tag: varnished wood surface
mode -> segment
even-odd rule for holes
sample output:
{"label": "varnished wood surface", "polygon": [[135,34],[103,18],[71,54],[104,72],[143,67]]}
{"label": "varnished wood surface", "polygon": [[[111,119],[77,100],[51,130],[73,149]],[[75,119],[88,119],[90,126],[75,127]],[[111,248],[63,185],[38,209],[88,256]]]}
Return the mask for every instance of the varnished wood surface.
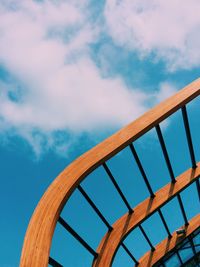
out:
{"label": "varnished wood surface", "polygon": [[155,247],[155,251],[150,251],[145,254],[139,261],[139,263],[138,267],[150,267],[152,266],[165,256],[165,254],[171,251],[182,241],[192,233],[200,227],[200,214],[198,214],[198,215],[191,219],[188,226],[183,226],[182,229],[185,229],[185,234],[179,235],[175,232],[172,234],[172,238],[167,238],[160,243]]}
{"label": "varnished wood surface", "polygon": [[48,260],[52,238],[57,220],[62,209],[67,200],[80,182],[98,166],[125,147],[131,142],[135,140],[178,109],[193,99],[200,94],[200,79],[198,79],[180,91],[175,95],[151,110],[132,123],[84,154],[68,166],[54,181],[50,186],[41,199],[33,214],[27,230],[22,251],[20,266],[23,267],[46,267],[48,264]]}
{"label": "varnished wood surface", "polygon": [[93,267],[100,267],[111,266],[114,257],[120,244],[124,239],[130,232],[132,230],[136,227],[171,199],[188,186],[198,178],[200,177],[200,163],[198,163],[196,169],[190,169],[185,172],[178,177],[176,183],[172,183],[168,184],[155,193],[155,198],[151,199],[150,197],[141,203],[134,209],[134,213],[130,214],[126,214],[114,223],[112,232],[108,232],[102,240],[97,251],[99,253],[99,257],[93,262]]}

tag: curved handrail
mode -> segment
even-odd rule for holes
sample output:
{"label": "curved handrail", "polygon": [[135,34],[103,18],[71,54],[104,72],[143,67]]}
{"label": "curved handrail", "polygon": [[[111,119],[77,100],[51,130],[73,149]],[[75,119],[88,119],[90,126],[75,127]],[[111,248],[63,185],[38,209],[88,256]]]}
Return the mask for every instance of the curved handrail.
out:
{"label": "curved handrail", "polygon": [[181,228],[185,230],[185,233],[182,235],[178,236],[176,232],[173,233],[171,238],[166,238],[166,239],[162,241],[156,246],[154,251],[148,251],[139,261],[139,265],[138,263],[137,267],[150,267],[157,263],[160,260],[168,253],[171,251],[186,238],[189,236],[196,230],[200,227],[200,214],[198,214],[189,221],[189,225],[188,226],[184,226]]}
{"label": "curved handrail", "polygon": [[22,267],[43,267],[47,266],[52,238],[57,221],[62,210],[67,200],[80,182],[97,167],[110,158],[136,139],[183,106],[200,94],[200,79],[198,79],[167,100],[155,107],[133,122],[89,151],[84,154],[69,165],[54,181],[47,190],[41,199],[33,214],[26,233],[23,246],[20,265]]}
{"label": "curved handrail", "polygon": [[172,182],[163,187],[155,193],[155,197],[146,199],[134,208],[134,213],[130,214],[128,213],[124,215],[119,219],[112,225],[113,229],[112,232],[108,232],[101,241],[99,246],[97,250],[99,257],[93,261],[93,267],[100,267],[111,266],[115,255],[119,247],[122,242],[131,231],[139,225],[146,219],[177,195],[192,183],[197,180],[200,176],[200,163],[198,163],[196,168],[194,169],[191,168],[186,171],[177,177],[176,184]]}

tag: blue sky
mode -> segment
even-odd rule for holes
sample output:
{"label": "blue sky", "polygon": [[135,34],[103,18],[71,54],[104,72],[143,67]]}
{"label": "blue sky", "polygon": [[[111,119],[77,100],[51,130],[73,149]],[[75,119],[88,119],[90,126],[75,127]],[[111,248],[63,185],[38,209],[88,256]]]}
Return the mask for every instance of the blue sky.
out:
{"label": "blue sky", "polygon": [[[78,156],[158,103],[199,77],[200,55],[199,19],[200,4],[198,0],[149,1],[145,0],[125,1],[110,0],[104,1],[74,0],[64,1],[31,1],[0,0],[0,124],[1,200],[1,215],[0,266],[18,266],[24,236],[30,217],[42,194],[60,171]],[[76,227],[94,247],[97,247],[100,237],[106,230],[94,215],[77,193],[69,201],[69,205],[63,212],[70,223]],[[126,211],[102,171],[100,168],[84,182],[84,186],[102,209],[112,223]],[[146,190],[139,178],[132,179],[132,173],[139,176],[136,166],[131,167],[130,152],[125,150],[108,163],[133,206],[148,196]],[[153,188],[157,189],[168,181],[167,169],[161,164],[155,174],[157,162],[163,161],[154,131],[140,140],[136,145],[152,183]],[[169,152],[174,161],[173,166],[177,175],[190,166],[187,147],[183,148],[184,138],[180,114],[176,114],[163,128]],[[58,227],[53,242],[52,253],[64,263],[67,250],[71,256],[69,266],[81,266],[73,250],[78,249],[85,267],[91,259],[68,234],[64,234]],[[194,104],[189,106],[192,134],[197,144],[196,153],[199,160],[199,115],[197,98]],[[130,259],[116,256],[116,267]],[[132,246],[134,238],[138,238],[139,234],[135,233],[135,237],[128,237],[126,243]],[[143,250],[142,245],[132,252],[139,256]],[[101,200],[103,191],[105,199],[111,204],[105,208],[105,203]],[[78,216],[76,211],[81,206],[86,211]],[[182,138],[177,141],[174,137],[182,130]],[[61,252],[57,250],[56,242],[63,245]],[[198,210],[194,204],[190,217]],[[83,221],[83,228],[75,222]],[[152,152],[157,160],[152,160]],[[93,234],[88,232],[93,228]]]}

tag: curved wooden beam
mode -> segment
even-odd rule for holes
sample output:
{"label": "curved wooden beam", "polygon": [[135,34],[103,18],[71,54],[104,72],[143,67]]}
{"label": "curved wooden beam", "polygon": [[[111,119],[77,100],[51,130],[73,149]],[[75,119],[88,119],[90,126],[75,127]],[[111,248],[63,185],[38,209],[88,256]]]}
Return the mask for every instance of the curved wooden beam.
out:
{"label": "curved wooden beam", "polygon": [[93,267],[100,267],[111,266],[115,255],[121,243],[131,231],[135,228],[156,211],[164,205],[179,193],[200,177],[200,163],[198,163],[196,169],[190,169],[185,172],[177,177],[176,183],[170,183],[165,186],[156,192],[155,197],[146,199],[134,208],[134,213],[130,214],[128,213],[123,216],[113,224],[113,228],[112,232],[108,232],[101,241],[97,251],[99,255],[97,259],[95,259],[93,263]]}
{"label": "curved wooden beam", "polygon": [[133,141],[152,128],[177,110],[200,94],[200,79],[198,79],[161,104],[151,110],[132,123],[121,130],[80,157],[69,165],[54,181],[50,186],[41,199],[33,214],[27,230],[22,251],[20,266],[23,267],[47,267],[52,238],[59,215],[66,202],[79,183],[90,173],[97,167],[117,153]]}
{"label": "curved wooden beam", "polygon": [[163,258],[166,254],[167,253],[171,251],[186,238],[190,235],[196,230],[200,227],[200,213],[190,220],[190,221],[188,226],[184,226],[181,228],[185,230],[185,233],[179,236],[176,232],[173,233],[171,239],[167,238],[160,243],[156,246],[154,251],[150,251],[145,254],[139,261],[138,267],[150,267],[157,263],[157,262]]}

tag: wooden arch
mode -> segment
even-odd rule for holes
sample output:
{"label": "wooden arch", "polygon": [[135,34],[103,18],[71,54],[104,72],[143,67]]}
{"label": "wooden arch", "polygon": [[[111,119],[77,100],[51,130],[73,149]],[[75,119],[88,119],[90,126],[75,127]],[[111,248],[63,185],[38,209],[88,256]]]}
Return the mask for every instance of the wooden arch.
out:
{"label": "wooden arch", "polygon": [[[46,267],[48,264],[51,243],[55,227],[61,212],[65,204],[73,192],[84,178],[96,168],[145,133],[157,125],[162,121],[179,109],[183,107],[200,94],[200,79],[198,79],[170,98],[149,111],[129,125],[124,128],[77,159],[66,168],[54,181],[50,186],[41,199],[33,214],[26,233],[23,246],[20,265],[22,267]],[[195,170],[188,170],[188,172],[192,173],[194,180],[199,172],[199,165]],[[97,266],[111,266],[109,265],[101,265],[99,259],[104,257],[100,254],[94,263],[99,262]],[[182,190],[176,182],[174,191],[178,192]],[[185,186],[188,181],[186,178],[181,186]],[[156,204],[153,208],[157,208]],[[113,229],[110,233],[114,233]],[[154,202],[156,202],[157,196]],[[161,201],[163,201],[161,196]]]}
{"label": "wooden arch", "polygon": [[200,227],[200,216],[199,214],[190,220],[190,222],[188,226],[182,226],[182,230],[183,228],[185,231],[185,233],[179,236],[176,232],[173,233],[171,239],[167,238],[161,242],[156,246],[155,251],[150,251],[145,254],[139,261],[139,263],[137,267],[150,267],[152,266],[161,260],[166,254],[170,252],[186,238],[189,236]]}
{"label": "wooden arch", "polygon": [[[130,214],[126,214],[123,216],[113,224],[113,230],[107,233],[100,243],[99,247],[97,251],[99,256],[94,262],[93,267],[100,267],[111,266],[114,257],[116,253],[118,248],[122,242],[130,232],[155,212],[188,186],[200,177],[200,163],[198,163],[196,169],[190,169],[185,172],[178,177],[176,183],[170,183],[165,186],[158,191],[153,199],[149,198],[144,201],[134,208],[134,213]],[[200,220],[198,222],[200,226]],[[200,217],[198,215],[198,220]]]}

